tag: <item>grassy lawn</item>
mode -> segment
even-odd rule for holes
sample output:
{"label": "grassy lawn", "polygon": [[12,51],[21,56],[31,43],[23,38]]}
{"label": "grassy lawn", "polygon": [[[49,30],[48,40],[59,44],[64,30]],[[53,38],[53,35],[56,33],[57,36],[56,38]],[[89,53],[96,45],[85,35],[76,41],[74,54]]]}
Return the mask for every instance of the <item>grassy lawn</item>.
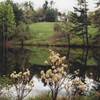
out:
{"label": "grassy lawn", "polygon": [[[50,44],[54,43],[52,44],[56,43],[54,44],[67,44],[67,40],[66,39],[68,38],[62,39],[63,38],[58,38],[58,41],[54,41],[56,42],[52,41],[56,39],[54,38],[55,39],[51,40],[50,41],[51,37],[55,36],[56,33],[55,33],[53,29],[54,29],[54,24],[56,23],[52,22],[41,22],[37,23],[34,23],[30,25],[30,30],[32,34],[33,39],[30,41],[29,39],[29,43],[38,43],[42,44],[46,43]],[[90,43],[91,45],[91,40],[97,33],[98,35],[97,28],[92,27],[94,26],[89,26],[88,29],[90,39]],[[71,44],[75,44],[79,45],[83,44],[82,38],[76,37],[71,39]],[[28,44],[28,41],[27,42]]]}
{"label": "grassy lawn", "polygon": [[[59,38],[58,37],[58,41],[55,41],[55,42],[51,40],[48,40],[56,34],[53,29],[54,28],[54,24],[56,23],[52,22],[40,22],[38,23],[34,23],[30,25],[30,30],[32,34],[33,38],[31,42],[29,41],[31,43],[42,43],[55,44],[53,43],[58,44],[67,44],[67,41],[65,37],[65,39]],[[57,38],[52,39],[54,40]],[[73,41],[74,43],[76,42],[74,41]]]}
{"label": "grassy lawn", "polygon": [[32,32],[33,36],[33,42],[37,42],[35,43],[42,42],[48,42],[48,40],[50,37],[54,35],[53,26],[54,28],[54,22],[41,22],[39,23],[34,23],[30,25],[30,31]]}
{"label": "grassy lawn", "polygon": [[91,26],[89,26],[88,29],[89,36],[90,35],[93,37],[98,34],[98,28]]}

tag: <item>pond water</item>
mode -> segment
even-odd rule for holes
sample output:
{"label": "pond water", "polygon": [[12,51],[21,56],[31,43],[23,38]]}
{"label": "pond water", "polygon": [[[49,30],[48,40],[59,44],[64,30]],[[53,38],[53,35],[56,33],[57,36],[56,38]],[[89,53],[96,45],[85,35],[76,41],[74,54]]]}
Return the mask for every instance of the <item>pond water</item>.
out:
{"label": "pond water", "polygon": [[[22,47],[18,46],[16,47],[10,48],[0,49],[0,75],[8,75],[14,71],[14,70],[19,71],[25,67],[30,69],[33,76],[32,76],[36,83],[36,87],[38,87],[34,89],[35,92],[31,93],[35,95],[38,93],[41,93],[41,91],[47,91],[48,89],[48,87],[44,87],[42,82],[40,80],[40,71],[42,70],[46,70],[50,68],[50,66],[45,64],[44,65],[44,61],[48,59],[49,53],[49,49],[51,49],[59,53],[63,56],[66,56],[69,66],[69,73],[73,74],[75,70],[80,69],[80,76],[84,78],[86,74],[90,78],[92,73],[92,79],[93,77],[94,81],[100,82],[100,49],[98,48],[77,48],[59,47],[42,47],[26,46]],[[100,90],[99,86],[98,89],[99,90]]]}

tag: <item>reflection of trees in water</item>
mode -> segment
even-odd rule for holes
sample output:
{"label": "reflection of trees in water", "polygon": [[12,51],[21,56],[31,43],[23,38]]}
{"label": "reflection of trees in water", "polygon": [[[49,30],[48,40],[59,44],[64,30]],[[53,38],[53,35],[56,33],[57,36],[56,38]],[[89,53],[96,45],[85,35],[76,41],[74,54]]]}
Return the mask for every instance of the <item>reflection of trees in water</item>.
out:
{"label": "reflection of trees in water", "polygon": [[75,70],[79,69],[80,71],[80,76],[84,77],[85,76],[85,72],[87,63],[88,51],[88,50],[84,48],[85,49],[70,49],[69,60],[70,64],[71,64],[70,68],[70,72],[73,73],[74,73]]}
{"label": "reflection of trees in water", "polygon": [[[66,56],[67,58],[67,63],[69,62],[70,67],[69,68],[71,73],[73,73],[75,70],[80,69],[80,76],[84,77],[86,73],[89,77],[90,73],[93,73],[93,78],[97,80],[99,80],[100,74],[99,75],[100,67],[99,69],[100,61],[100,52],[98,48],[98,50],[96,49],[92,49],[94,50],[86,48],[82,49],[81,47],[81,49],[73,48],[75,49],[71,48],[51,48],[55,51],[56,51],[62,55],[60,56]],[[32,57],[36,57],[35,55],[33,56],[34,52],[32,52],[28,49],[22,48],[10,48],[12,49],[7,49],[7,54],[6,52],[7,56],[6,57],[2,56],[1,54],[2,54],[2,50],[0,48],[0,53],[1,53],[0,55],[1,55],[0,62],[0,74],[6,74],[13,71],[13,70],[17,70],[18,71],[22,69],[24,69],[24,67],[29,67],[31,66],[32,73],[33,72],[34,72],[33,74],[39,73],[39,71],[43,69],[44,70],[48,69],[49,65],[48,67],[44,65],[38,65],[40,64],[36,65],[36,64],[31,65],[30,60],[31,61],[35,59]],[[6,62],[5,64],[2,59],[3,57],[4,57],[4,58]],[[49,48],[44,48],[47,49]],[[90,60],[93,59],[92,61]]]}
{"label": "reflection of trees in water", "polygon": [[0,63],[1,67],[1,69],[2,69],[4,70],[0,70],[0,74],[6,74],[10,73],[14,70],[18,71],[22,69],[24,70],[24,67],[30,67],[30,62],[29,62],[31,55],[31,51],[23,48],[10,48],[8,49],[7,50],[7,54],[5,56],[1,56],[3,57],[1,58],[6,60],[6,63],[5,63],[1,61],[1,65]]}
{"label": "reflection of trees in water", "polygon": [[100,49],[93,49],[93,56],[98,64],[100,65]]}
{"label": "reflection of trees in water", "polygon": [[[70,68],[69,66],[70,73],[73,73],[75,70],[80,69],[80,74],[78,74],[84,78],[86,74],[87,75],[90,77],[92,77],[96,80],[99,80],[100,74],[99,75],[100,69],[99,67],[100,63],[100,53],[99,49],[84,48],[53,48],[63,56],[66,55],[67,59],[69,62]],[[92,74],[93,72],[93,76]]]}
{"label": "reflection of trees in water", "polygon": [[80,75],[84,77],[85,75],[86,70],[87,68],[86,69],[88,57],[88,48],[83,48],[83,51],[81,60],[81,64],[82,68],[80,70]]}
{"label": "reflection of trees in water", "polygon": [[[5,71],[5,68],[2,66],[6,66],[7,62],[7,55],[6,57],[7,53],[7,48],[6,50],[5,45],[2,44],[4,43],[0,44],[0,74]],[[0,43],[1,43],[1,42],[0,41]]]}
{"label": "reflection of trees in water", "polygon": [[[9,64],[15,67],[14,68],[15,70],[20,70],[23,69],[24,70],[24,67],[30,67],[30,62],[29,62],[30,61],[30,58],[32,53],[31,51],[24,48],[20,48],[20,49],[11,49],[11,50],[9,50],[10,53],[8,53],[9,54],[8,56],[10,57],[10,56],[13,57],[10,59],[8,58],[8,64]],[[12,63],[12,60],[13,60],[14,63],[13,64],[10,64],[10,63]],[[13,59],[12,59],[13,58]]]}
{"label": "reflection of trees in water", "polygon": [[93,49],[93,56],[98,66],[97,66],[93,69],[96,70],[95,75],[96,79],[100,81],[100,49]]}
{"label": "reflection of trees in water", "polygon": [[[49,68],[49,64],[48,66],[46,65],[32,64],[32,62],[31,61],[35,59],[33,58],[37,56],[34,54],[35,53],[31,51],[30,48],[26,49],[27,48],[21,48],[17,47],[19,48],[11,48],[7,49],[7,54],[5,59],[5,57],[3,58],[3,56],[1,57],[0,58],[0,68],[1,66],[0,74],[2,75],[11,73],[15,70],[19,72],[21,70],[25,70],[25,68],[26,68],[30,69],[32,74],[40,74],[38,73],[42,70],[47,70]],[[7,60],[5,61],[7,62],[3,64],[2,59],[4,59]],[[2,50],[0,48],[0,52],[2,55]]]}
{"label": "reflection of trees in water", "polygon": [[75,49],[71,48],[53,48],[63,56],[67,56],[66,57],[69,63],[70,68],[69,66],[69,69],[72,74],[75,70],[80,69],[80,74],[81,76],[85,75],[86,66],[87,62],[88,50],[86,49],[81,49],[73,48]]}

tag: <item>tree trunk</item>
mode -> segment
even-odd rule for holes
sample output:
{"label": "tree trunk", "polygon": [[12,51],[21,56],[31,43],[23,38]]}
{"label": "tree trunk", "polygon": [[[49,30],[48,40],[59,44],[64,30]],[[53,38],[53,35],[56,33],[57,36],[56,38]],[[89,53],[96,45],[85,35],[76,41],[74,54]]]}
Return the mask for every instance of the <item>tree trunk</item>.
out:
{"label": "tree trunk", "polygon": [[22,100],[22,97],[21,96],[17,96],[17,100]]}
{"label": "tree trunk", "polygon": [[84,31],[82,31],[82,33],[83,43],[84,47],[86,43],[85,44],[85,40]]}
{"label": "tree trunk", "polygon": [[57,100],[58,91],[52,91],[52,100]]}
{"label": "tree trunk", "polygon": [[68,42],[68,46],[70,46],[70,35],[67,35]]}
{"label": "tree trunk", "polygon": [[84,1],[85,5],[83,6],[85,6],[84,19],[84,26],[85,24],[84,29],[85,27],[84,31],[85,29],[85,34],[86,38],[85,36],[86,40],[86,45],[87,47],[89,42],[88,41],[88,24],[87,13],[87,9],[86,0]]}

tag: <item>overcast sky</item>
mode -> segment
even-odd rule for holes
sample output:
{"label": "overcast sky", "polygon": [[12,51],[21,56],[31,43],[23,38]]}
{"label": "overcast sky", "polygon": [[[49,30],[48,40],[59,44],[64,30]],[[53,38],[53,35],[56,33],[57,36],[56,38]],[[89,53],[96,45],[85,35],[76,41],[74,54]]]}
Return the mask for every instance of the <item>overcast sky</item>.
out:
{"label": "overcast sky", "polygon": [[[76,1],[78,0],[53,0],[55,3],[55,8],[56,8],[61,11],[66,12],[64,11],[68,12],[67,11],[73,10],[73,6],[76,6],[77,2]],[[28,1],[32,1],[34,5],[34,8],[37,9],[37,8],[42,7],[42,6],[45,1],[45,0],[12,0],[15,2],[20,2],[18,3]],[[96,5],[94,4],[98,1],[96,0],[87,0],[89,5],[90,6],[88,6],[90,10],[94,10]],[[0,1],[4,1],[5,0],[0,0]],[[46,0],[49,1],[49,2],[52,0]]]}

